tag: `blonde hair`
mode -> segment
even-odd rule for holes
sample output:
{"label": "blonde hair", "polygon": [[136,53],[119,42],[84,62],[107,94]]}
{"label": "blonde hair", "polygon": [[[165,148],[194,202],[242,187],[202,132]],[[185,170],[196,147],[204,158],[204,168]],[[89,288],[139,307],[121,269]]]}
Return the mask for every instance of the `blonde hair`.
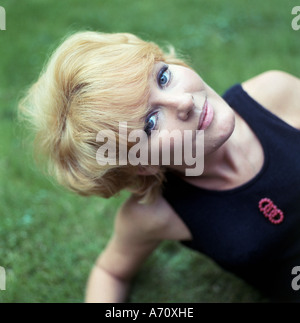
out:
{"label": "blonde hair", "polygon": [[141,196],[145,202],[152,200],[158,192],[164,178],[163,171],[153,176],[146,176],[138,175],[133,166],[107,165],[102,167],[96,160],[96,153],[100,145],[96,141],[96,136],[99,131],[107,129],[112,130],[117,134],[119,122],[127,122],[128,129],[143,129],[144,125],[141,120],[146,111],[149,92],[149,79],[155,63],[160,61],[187,66],[182,60],[177,59],[173,51],[167,54],[154,43],[144,41],[134,35],[126,33],[120,33],[110,34],[86,31],[76,33],[66,38],[58,48],[53,53],[36,83],[31,86],[19,107],[21,113],[29,121],[35,132],[34,146],[39,156],[45,156],[48,171],[62,185],[82,195],[99,195],[106,198],[111,197],[123,189],[127,189]]}

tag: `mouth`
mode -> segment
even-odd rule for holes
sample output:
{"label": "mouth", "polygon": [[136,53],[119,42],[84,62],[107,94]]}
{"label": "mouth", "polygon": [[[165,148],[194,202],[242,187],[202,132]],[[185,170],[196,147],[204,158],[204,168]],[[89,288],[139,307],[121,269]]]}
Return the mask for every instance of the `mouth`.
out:
{"label": "mouth", "polygon": [[197,130],[204,130],[209,127],[213,119],[213,109],[212,107],[208,102],[206,97],[200,116],[198,125]]}

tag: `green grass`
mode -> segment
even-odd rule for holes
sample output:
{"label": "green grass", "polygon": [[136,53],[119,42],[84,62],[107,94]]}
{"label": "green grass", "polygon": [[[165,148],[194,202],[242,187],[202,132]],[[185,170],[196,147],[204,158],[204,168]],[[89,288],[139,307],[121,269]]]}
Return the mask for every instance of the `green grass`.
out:
{"label": "green grass", "polygon": [[[24,142],[25,132],[16,121],[16,105],[25,88],[36,79],[47,57],[66,33],[85,29],[109,32],[131,32],[164,46],[170,43],[189,59],[192,65],[208,83],[220,93],[236,82],[240,82],[269,69],[281,69],[299,76],[300,72],[299,46],[300,33],[291,29],[291,8],[296,5],[294,1],[273,0],[272,4],[260,0],[244,1],[237,0],[219,1],[142,0],[138,1],[104,0],[65,0],[61,1],[35,0],[20,1],[14,0],[4,0],[0,3],[6,10],[6,31],[0,31],[0,263],[6,270],[7,276],[6,291],[0,291],[0,302],[82,302],[86,282],[91,266],[110,236],[114,215],[118,207],[128,194],[123,192],[119,197],[108,200],[95,197],[89,198],[79,197],[56,186],[36,169],[28,146]],[[130,302],[260,302],[264,299],[254,290],[238,279],[223,270],[204,256],[195,253],[174,242],[164,242],[145,263],[133,284]]]}

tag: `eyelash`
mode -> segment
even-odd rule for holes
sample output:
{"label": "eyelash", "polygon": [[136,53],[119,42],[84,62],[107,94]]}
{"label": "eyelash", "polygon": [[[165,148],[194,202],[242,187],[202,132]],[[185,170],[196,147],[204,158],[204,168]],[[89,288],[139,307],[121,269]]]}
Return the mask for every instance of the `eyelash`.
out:
{"label": "eyelash", "polygon": [[[146,117],[146,118],[144,130],[146,132],[147,136],[150,136],[152,130],[156,130],[158,122],[158,111],[156,111],[151,113]],[[153,128],[150,130],[147,129],[149,124],[150,119],[153,117],[154,115],[156,118],[155,124],[154,128]]]}
{"label": "eyelash", "polygon": [[[168,65],[164,65],[159,71],[157,75],[157,83],[160,88],[163,89],[170,83],[172,76],[171,72]],[[149,137],[150,135],[152,130],[154,130],[157,128],[158,118],[158,111],[155,111],[151,113],[146,117],[144,130]],[[156,116],[156,120],[154,128],[149,131],[147,128],[148,128],[149,123],[150,119],[154,116]],[[160,81],[165,72],[168,72],[168,79],[166,83],[167,84],[161,84]]]}
{"label": "eyelash", "polygon": [[[172,74],[170,70],[169,71],[169,67],[168,65],[164,65],[159,71],[157,75],[157,83],[159,87],[163,89],[164,88],[170,83],[172,76]],[[163,76],[165,72],[168,72],[168,78],[169,76],[167,83],[162,85],[161,83],[160,85],[160,80],[162,76]]]}

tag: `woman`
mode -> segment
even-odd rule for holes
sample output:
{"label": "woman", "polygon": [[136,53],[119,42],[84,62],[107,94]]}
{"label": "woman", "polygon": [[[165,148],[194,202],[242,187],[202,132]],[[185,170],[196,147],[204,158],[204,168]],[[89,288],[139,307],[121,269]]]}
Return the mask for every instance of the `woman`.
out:
{"label": "woman", "polygon": [[[61,184],[80,194],[87,195],[93,194],[108,198],[123,189],[131,190],[132,195],[122,206],[116,215],[113,235],[93,267],[88,283],[86,297],[86,302],[121,302],[126,300],[131,280],[143,262],[163,239],[178,240],[190,247],[208,255],[223,267],[252,284],[274,300],[300,300],[299,294],[292,285],[297,287],[297,276],[292,276],[291,269],[300,264],[300,243],[299,239],[300,217],[300,169],[298,144],[300,137],[300,119],[299,115],[300,79],[279,71],[269,71],[231,88],[221,97],[203,81],[201,77],[171,51],[167,54],[156,45],[142,40],[130,34],[105,34],[93,32],[79,32],[67,38],[53,54],[38,80],[31,88],[19,108],[35,127],[37,152],[46,157],[50,171]],[[120,150],[98,154],[101,144],[97,138],[99,132],[106,131],[108,141],[135,146],[126,136],[133,130],[143,130],[151,147],[159,147],[161,153],[168,147],[171,157],[168,164],[151,164],[149,151],[148,163],[131,164],[128,160],[121,162]],[[154,130],[166,133],[176,130],[183,135],[187,131],[193,131],[189,144],[194,153],[200,144],[197,140],[204,130],[203,173],[196,176],[186,176],[186,170],[192,166],[183,159],[181,163],[174,162],[179,146],[170,140],[169,147],[159,144],[158,135]],[[120,132],[120,123],[127,125],[126,132]],[[118,162],[106,162],[115,156]]]}

